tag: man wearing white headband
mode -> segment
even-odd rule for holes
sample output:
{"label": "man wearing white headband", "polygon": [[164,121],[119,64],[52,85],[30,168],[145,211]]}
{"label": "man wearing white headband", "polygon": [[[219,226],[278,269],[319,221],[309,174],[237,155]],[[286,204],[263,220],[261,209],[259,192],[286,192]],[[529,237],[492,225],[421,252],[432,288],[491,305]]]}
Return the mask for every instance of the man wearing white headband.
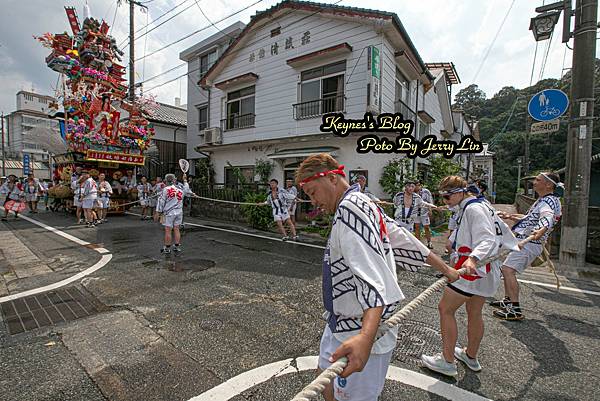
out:
{"label": "man wearing white headband", "polygon": [[499,308],[492,313],[495,317],[505,320],[522,320],[524,317],[520,307],[519,298],[519,286],[515,273],[522,273],[543,251],[544,244],[561,216],[561,205],[559,197],[554,194],[557,187],[564,188],[557,174],[547,172],[539,174],[534,180],[533,187],[539,197],[525,215],[509,214],[498,212],[501,218],[517,221],[512,229],[518,239],[524,239],[533,234],[534,239],[523,246],[522,250],[511,252],[503,263],[502,270],[504,279],[505,295],[504,299],[490,303],[491,307]]}

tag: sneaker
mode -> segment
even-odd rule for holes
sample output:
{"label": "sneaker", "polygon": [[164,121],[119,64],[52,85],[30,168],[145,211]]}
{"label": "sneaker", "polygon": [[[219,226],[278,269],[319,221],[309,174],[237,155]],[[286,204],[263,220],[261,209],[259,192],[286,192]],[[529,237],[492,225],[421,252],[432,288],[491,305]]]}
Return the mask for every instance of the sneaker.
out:
{"label": "sneaker", "polygon": [[432,356],[424,355],[421,356],[421,360],[424,366],[431,370],[447,376],[453,377],[458,375],[456,363],[450,363],[446,361],[441,353],[439,353]]}
{"label": "sneaker", "polygon": [[170,254],[171,252],[171,251],[170,247],[165,247],[167,246],[163,247],[160,251],[161,253],[166,254]]}
{"label": "sneaker", "polygon": [[429,242],[428,240],[427,244],[427,248],[429,249],[433,249],[433,247],[430,240]]}
{"label": "sneaker", "polygon": [[79,219],[78,222],[78,224],[83,224],[83,219]]}
{"label": "sneaker", "polygon": [[505,309],[507,305],[510,301],[510,299],[509,297],[505,297],[501,300],[492,301],[488,304],[492,307],[500,309]]}
{"label": "sneaker", "polygon": [[465,348],[455,347],[454,356],[459,360],[465,363],[465,364],[471,371],[478,372],[482,370],[482,368],[477,358],[471,359],[467,354]]}
{"label": "sneaker", "polygon": [[297,236],[293,236],[292,239],[294,241],[298,241],[299,239],[300,238],[296,235]]}
{"label": "sneaker", "polygon": [[1,220],[3,221],[7,221],[7,218],[6,217],[2,217]]}
{"label": "sneaker", "polygon": [[172,248],[175,253],[178,253],[182,251],[181,247],[179,246],[181,245],[174,245]]}
{"label": "sneaker", "polygon": [[284,241],[284,242],[289,240],[290,239],[289,236],[284,236],[283,238],[282,236],[282,241]]}
{"label": "sneaker", "polygon": [[512,304],[507,304],[507,308],[493,311],[493,316],[500,319],[510,321],[514,321],[518,320],[519,321],[524,319],[524,316],[521,311],[520,308],[516,309]]}

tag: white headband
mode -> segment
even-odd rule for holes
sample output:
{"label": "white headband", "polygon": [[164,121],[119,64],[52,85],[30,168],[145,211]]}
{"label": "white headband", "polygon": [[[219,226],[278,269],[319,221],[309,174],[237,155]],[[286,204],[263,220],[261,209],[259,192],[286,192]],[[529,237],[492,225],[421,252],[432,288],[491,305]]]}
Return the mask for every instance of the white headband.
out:
{"label": "white headband", "polygon": [[546,174],[545,173],[541,173],[541,175],[556,186],[556,187],[564,189],[565,188],[563,183],[562,182],[558,182],[558,183],[551,178]]}

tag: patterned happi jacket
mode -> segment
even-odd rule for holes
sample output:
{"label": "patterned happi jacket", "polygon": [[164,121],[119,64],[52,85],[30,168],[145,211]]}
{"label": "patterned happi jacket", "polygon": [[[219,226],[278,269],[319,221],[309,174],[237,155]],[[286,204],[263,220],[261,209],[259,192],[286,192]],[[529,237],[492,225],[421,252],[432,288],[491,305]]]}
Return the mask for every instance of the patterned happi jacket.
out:
{"label": "patterned happi jacket", "polygon": [[[339,341],[343,341],[359,333],[362,327],[363,310],[383,306],[382,323],[394,314],[404,296],[397,282],[396,270],[398,266],[404,269],[414,271],[422,265],[429,254],[429,250],[396,222],[384,214],[376,204],[355,185],[349,188],[340,202],[334,216],[332,228],[325,252],[323,263],[323,298],[326,311],[324,315],[333,334]],[[395,347],[398,329],[394,329],[375,342],[371,353],[379,354],[388,352]]]}

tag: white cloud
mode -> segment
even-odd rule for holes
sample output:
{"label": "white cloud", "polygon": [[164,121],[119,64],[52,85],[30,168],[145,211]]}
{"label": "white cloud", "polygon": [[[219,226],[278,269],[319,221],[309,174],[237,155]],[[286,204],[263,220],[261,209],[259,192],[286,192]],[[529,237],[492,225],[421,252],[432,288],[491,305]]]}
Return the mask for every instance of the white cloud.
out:
{"label": "white cloud", "polygon": [[[463,83],[453,88],[455,94],[470,83],[512,0],[417,0],[343,0],[338,5],[368,8],[396,12],[422,57],[426,61],[453,61]],[[4,8],[7,12],[0,14],[0,60],[2,67],[0,82],[3,89],[0,95],[0,108],[6,112],[14,110],[16,90],[34,85],[39,92],[52,94],[52,86],[56,81],[56,74],[46,67],[44,59],[49,52],[32,39],[31,35],[69,30],[62,3],[40,0],[5,0]],[[510,85],[520,88],[528,86],[535,43],[529,30],[529,20],[534,14],[535,2],[517,0],[488,58],[485,62],[476,82],[490,97],[504,86]],[[209,28],[177,44],[146,58],[145,63],[136,63],[137,80],[154,76],[181,63],[178,57],[180,52],[216,32],[193,1],[189,1],[162,19],[159,23],[189,6],[194,6],[136,42],[136,57],[149,53],[204,26]],[[98,18],[104,18],[113,26],[111,32],[119,43],[128,41],[128,5],[123,2],[115,14],[116,1],[90,0],[91,14]],[[210,21],[215,22],[230,14],[251,4],[254,0],[197,0]],[[186,103],[187,76],[154,90],[160,101],[171,103],[181,94],[182,102]],[[549,54],[544,76],[559,78],[563,61],[564,47],[557,36]],[[221,29],[238,20],[248,23],[251,15],[275,5],[278,0],[265,0],[253,7],[217,25]],[[183,0],[155,0],[149,4],[149,22]],[[160,84],[186,72],[185,66],[147,83],[146,88]],[[145,25],[147,16],[137,9],[135,25],[139,28]],[[543,43],[539,47],[535,78],[539,76],[540,56],[544,47]],[[571,66],[571,51],[567,51],[565,66]],[[81,19],[83,1],[75,2]],[[124,49],[125,53],[124,65],[127,66],[128,49]],[[562,30],[558,23],[557,34]],[[331,3],[335,0],[322,0]]]}

